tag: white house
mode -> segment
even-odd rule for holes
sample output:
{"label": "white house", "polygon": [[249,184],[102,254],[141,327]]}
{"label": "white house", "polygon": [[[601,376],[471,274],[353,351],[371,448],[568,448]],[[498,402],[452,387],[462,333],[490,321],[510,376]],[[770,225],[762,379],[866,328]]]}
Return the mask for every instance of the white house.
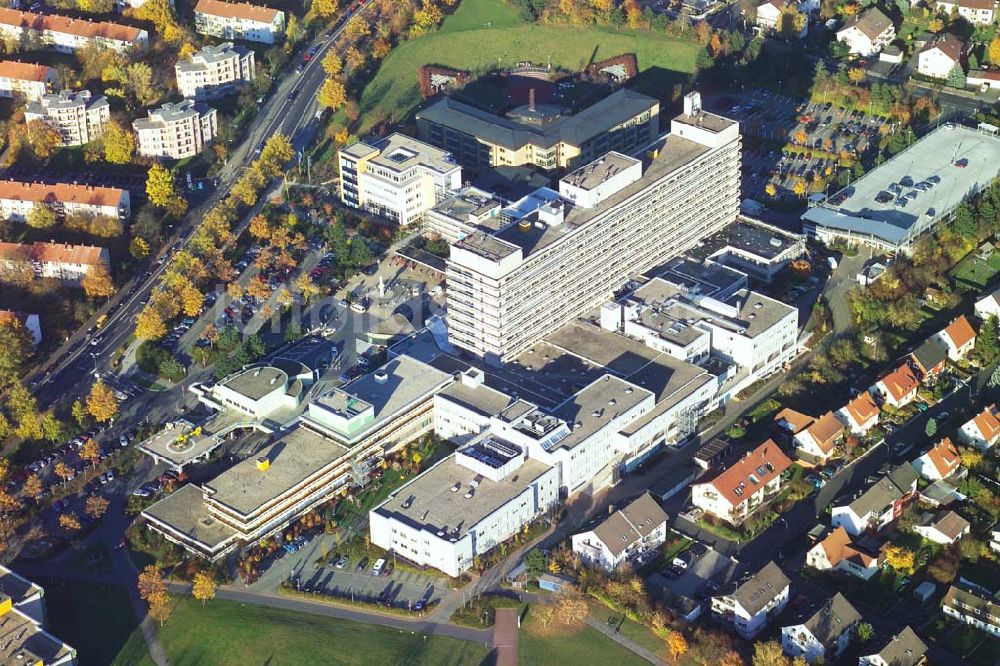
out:
{"label": "white house", "polygon": [[927,43],[920,51],[918,55],[918,72],[923,75],[935,78],[946,79],[956,65],[960,65],[965,46],[963,42],[950,33],[943,33]]}
{"label": "white house", "polygon": [[929,513],[924,516],[920,524],[914,526],[914,532],[935,543],[945,545],[951,545],[969,533],[971,526],[968,521],[953,511],[947,511],[936,516]]}
{"label": "white house", "polygon": [[802,656],[811,664],[821,660],[825,663],[830,663],[842,653],[852,640],[855,628],[862,620],[862,616],[841,593],[837,593],[818,608],[807,607],[792,623],[781,628],[781,642],[784,652],[793,657]]}
{"label": "white house", "polygon": [[59,78],[55,68],[44,65],[8,60],[1,60],[0,65],[0,97],[12,97],[18,93],[30,102],[38,101],[47,94],[58,88]]}
{"label": "white house", "polygon": [[768,0],[758,5],[756,12],[756,23],[765,31],[781,31],[782,14],[795,12],[804,14],[803,26],[798,36],[803,38],[808,32],[808,11],[793,0],[787,3],[783,0]]}
{"label": "white house", "polygon": [[867,57],[877,53],[894,39],[896,34],[892,20],[877,8],[872,7],[856,16],[836,33],[837,40],[846,44],[850,53]]}
{"label": "white house", "polygon": [[806,565],[821,571],[832,570],[841,571],[866,580],[879,571],[880,562],[878,553],[873,553],[852,542],[851,535],[842,527],[837,527],[824,539],[816,543],[806,554]]}
{"label": "white house", "polygon": [[692,504],[710,515],[733,524],[737,524],[781,490],[781,474],[791,465],[791,461],[772,440],[767,440],[729,467],[713,475],[708,480],[692,484]]}
{"label": "white house", "polygon": [[879,422],[880,409],[870,393],[865,390],[835,413],[838,418],[853,434],[862,435],[866,433]]}
{"label": "white house", "polygon": [[[990,316],[995,316],[1000,317],[1000,290],[995,291],[980,299],[975,303],[974,310],[977,317],[982,320],[986,320]],[[997,84],[1000,85],[1000,72],[997,72],[998,78]],[[974,72],[970,72],[970,78]]]}
{"label": "white house", "polygon": [[928,647],[908,625],[903,630],[889,639],[877,653],[864,655],[859,658],[859,666],[921,666],[926,663],[926,654]]}
{"label": "white house", "polygon": [[994,446],[1000,438],[1000,413],[995,404],[990,404],[984,410],[962,425],[958,433],[958,438],[964,443],[982,449],[988,449]]}
{"label": "white house", "polygon": [[781,613],[787,604],[789,596],[790,580],[778,565],[772,561],[765,565],[762,569],[745,580],[732,582],[729,589],[711,599],[712,614],[719,621],[731,626],[738,634],[747,639],[752,639],[765,629],[770,620]]}
{"label": "white house", "polygon": [[983,590],[974,588],[963,589],[952,585],[942,600],[942,610],[945,615],[986,632],[994,636],[1000,636],[1000,603],[986,594]]}
{"label": "white house", "polygon": [[848,504],[834,505],[831,512],[831,523],[833,527],[842,527],[852,536],[859,536],[870,528],[879,530],[893,521],[900,515],[916,492],[918,475],[910,463],[903,463],[893,469],[868,489],[853,499]]}
{"label": "white house", "polygon": [[659,505],[649,494],[645,493],[622,509],[614,512],[592,529],[572,536],[572,548],[586,564],[612,571],[624,562],[641,560],[666,540],[666,514]]}
{"label": "white house", "polygon": [[950,439],[946,437],[936,445],[913,461],[913,466],[921,476],[932,481],[943,479],[955,473],[961,465],[961,459],[957,449]]}
{"label": "white house", "polygon": [[935,3],[938,10],[949,15],[956,11],[962,17],[974,25],[988,25],[994,22],[996,8],[996,0],[971,0],[939,1]]}
{"label": "white house", "polygon": [[904,362],[894,370],[881,378],[871,387],[871,391],[879,396],[887,404],[898,409],[913,401],[916,397],[920,384],[920,380],[908,364]]}
{"label": "white house", "polygon": [[948,358],[954,361],[958,361],[964,358],[974,349],[976,333],[967,318],[963,315],[953,321],[935,336],[948,347]]}
{"label": "white house", "polygon": [[220,0],[198,0],[194,9],[195,29],[200,33],[228,40],[235,39],[273,44],[280,40],[285,31],[285,13],[279,10],[243,2],[224,2]]}
{"label": "white house", "polygon": [[831,457],[837,445],[843,440],[844,426],[832,412],[828,412],[793,436],[796,446],[796,452],[798,456],[813,464],[823,463]]}

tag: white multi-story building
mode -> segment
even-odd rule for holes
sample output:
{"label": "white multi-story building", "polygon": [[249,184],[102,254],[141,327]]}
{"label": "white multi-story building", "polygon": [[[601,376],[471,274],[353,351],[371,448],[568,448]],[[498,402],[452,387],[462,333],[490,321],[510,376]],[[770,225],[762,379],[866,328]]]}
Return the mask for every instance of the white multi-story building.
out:
{"label": "white multi-story building", "polygon": [[620,510],[615,511],[593,528],[572,536],[572,550],[588,565],[602,568],[610,572],[625,562],[639,563],[666,540],[666,526],[667,514],[647,492]]}
{"label": "white multi-story building", "polygon": [[781,490],[781,474],[791,465],[791,461],[772,440],[767,440],[755,449],[749,452],[736,462],[705,480],[691,485],[692,504],[712,516],[733,524],[739,523]]}
{"label": "white multi-story building", "polygon": [[955,12],[974,25],[988,25],[994,22],[996,10],[996,0],[949,0],[943,1],[939,0],[935,3],[938,10],[948,14]]}
{"label": "white multi-story building", "polygon": [[492,363],[505,363],[558,327],[599,305],[633,276],[689,248],[736,219],[739,208],[740,160],[741,141],[738,123],[703,111],[699,93],[686,95],[684,113],[671,120],[671,132],[642,161],[612,152],[574,171],[560,181],[558,197],[522,213],[497,233],[476,232],[452,245],[447,269],[449,335],[452,343]]}
{"label": "white multi-story building", "polygon": [[472,186],[467,186],[444,199],[439,203],[425,212],[424,219],[424,230],[429,236],[440,238],[450,243],[457,241],[476,231],[497,229],[504,224],[504,218],[501,214],[502,203],[495,195]]}
{"label": "white multi-story building", "polygon": [[195,27],[199,33],[226,39],[235,39],[272,44],[280,41],[285,29],[285,15],[282,11],[263,6],[240,2],[224,2],[220,0],[199,0],[194,9]]}
{"label": "white multi-story building", "polygon": [[923,666],[926,662],[927,645],[922,641],[910,627],[906,626],[903,630],[891,637],[877,653],[865,655],[859,658],[859,666]]}
{"label": "white multi-story building", "polygon": [[790,625],[783,626],[781,630],[781,642],[784,652],[793,657],[803,656],[810,665],[821,660],[825,663],[832,663],[847,647],[853,639],[855,628],[862,620],[862,616],[842,594],[838,592],[816,609],[806,607]]}
{"label": "white multi-story building", "polygon": [[89,90],[70,91],[65,90],[59,93],[43,95],[39,100],[28,104],[25,109],[25,122],[39,121],[44,122],[57,130],[61,137],[63,146],[74,146],[86,144],[101,137],[105,127],[110,119],[110,105],[104,96],[93,97]]}
{"label": "white multi-story building", "polygon": [[867,57],[876,54],[895,39],[896,34],[893,22],[889,17],[876,7],[871,7],[856,16],[836,33],[837,40],[846,44],[850,53]]}
{"label": "white multi-story building", "polygon": [[179,93],[186,98],[207,99],[225,95],[244,83],[253,82],[255,75],[255,58],[254,51],[228,42],[217,45],[207,45],[187,59],[179,60],[175,66],[176,81]]}
{"label": "white multi-story building", "polygon": [[459,189],[462,183],[462,172],[449,153],[401,134],[395,133],[372,144],[357,142],[339,151],[338,157],[340,169],[340,196],[345,205],[365,210],[391,219],[403,226],[419,222],[428,210],[443,200],[449,192]]}
{"label": "white multi-story building", "polygon": [[26,267],[34,269],[36,277],[60,280],[69,285],[79,285],[80,281],[93,269],[97,267],[110,268],[110,257],[108,249],[90,246],[38,242],[32,244],[0,243],[0,266],[9,270],[16,270]]}
{"label": "white multi-story building", "polygon": [[13,664],[56,666],[74,666],[77,662],[77,651],[45,630],[46,602],[44,588],[22,577],[7,567],[0,566],[0,663]]}
{"label": "white multi-story building", "polygon": [[132,122],[137,136],[137,150],[139,154],[150,157],[181,159],[196,155],[212,143],[217,133],[217,114],[215,109],[191,100],[184,100],[177,103],[166,103],[157,109],[149,111],[148,118],[139,118]]}
{"label": "white multi-story building", "polygon": [[29,101],[37,101],[58,87],[59,76],[55,69],[44,65],[4,60],[0,62],[0,97],[12,97],[16,94],[19,94]]}
{"label": "white multi-story building", "polygon": [[952,71],[956,65],[960,65],[962,56],[965,50],[965,44],[951,33],[945,33],[928,42],[921,50],[918,55],[918,72],[923,75],[935,78],[946,79]]}
{"label": "white multi-story building", "polygon": [[944,614],[957,620],[986,632],[994,636],[1000,636],[1000,603],[996,602],[994,597],[980,588],[971,587],[967,589],[960,588],[952,585],[942,599],[942,610]]}
{"label": "white multi-story building", "polygon": [[44,205],[52,208],[57,215],[63,216],[78,215],[107,217],[125,220],[129,219],[131,213],[129,191],[124,189],[67,183],[48,184],[6,180],[0,180],[0,218],[20,222],[24,222],[35,206]]}
{"label": "white multi-story building", "polygon": [[739,635],[748,640],[752,639],[765,629],[770,620],[781,613],[787,604],[789,597],[790,581],[779,566],[772,561],[744,581],[735,581],[731,584],[734,588],[711,598],[712,615],[719,621],[731,626]]}
{"label": "white multi-story building", "polygon": [[53,14],[41,14],[4,8],[0,12],[0,35],[19,43],[38,48],[48,48],[69,54],[92,43],[96,43],[124,54],[134,51],[146,51],[149,44],[149,37],[146,30],[122,24],[78,18],[74,18]]}
{"label": "white multi-story building", "polygon": [[528,457],[522,448],[491,435],[466,446],[403,486],[384,502],[369,512],[371,543],[419,565],[432,566],[451,576],[457,576],[472,566],[475,558],[516,534],[526,525],[556,505],[559,498],[558,474],[554,468]]}

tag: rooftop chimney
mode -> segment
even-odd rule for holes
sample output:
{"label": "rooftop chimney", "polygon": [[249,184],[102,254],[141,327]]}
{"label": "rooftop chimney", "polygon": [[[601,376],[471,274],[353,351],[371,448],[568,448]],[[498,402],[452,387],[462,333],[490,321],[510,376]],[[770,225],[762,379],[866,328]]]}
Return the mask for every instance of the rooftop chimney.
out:
{"label": "rooftop chimney", "polygon": [[533,112],[535,111],[535,88],[529,88],[529,100],[528,104],[529,106],[529,110]]}

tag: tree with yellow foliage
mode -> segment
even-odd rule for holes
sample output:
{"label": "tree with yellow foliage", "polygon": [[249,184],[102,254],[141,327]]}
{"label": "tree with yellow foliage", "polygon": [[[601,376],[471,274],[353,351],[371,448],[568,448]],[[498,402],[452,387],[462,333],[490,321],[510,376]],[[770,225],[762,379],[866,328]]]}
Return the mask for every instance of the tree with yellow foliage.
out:
{"label": "tree with yellow foliage", "polygon": [[139,314],[136,320],[136,326],[135,335],[139,338],[145,340],[153,340],[161,338],[166,334],[166,326],[160,314],[151,304],[147,304]]}
{"label": "tree with yellow foliage", "polygon": [[864,69],[859,67],[855,67],[848,70],[848,78],[853,84],[858,84],[865,80],[867,74]]}
{"label": "tree with yellow foliage", "polygon": [[196,599],[202,602],[203,606],[208,601],[215,598],[217,585],[215,580],[208,572],[199,572],[194,575],[192,590],[192,596]]}
{"label": "tree with yellow foliage", "polygon": [[323,19],[329,19],[336,15],[339,9],[337,0],[313,0],[312,5],[312,11],[318,16]]}
{"label": "tree with yellow foliage", "polygon": [[898,571],[909,574],[913,573],[915,565],[915,552],[902,546],[890,545],[884,550],[884,559],[886,564],[890,567]]}
{"label": "tree with yellow foliage", "polygon": [[676,660],[678,656],[682,655],[688,652],[689,648],[688,642],[682,633],[678,631],[672,631],[667,638],[667,644],[672,658]]}
{"label": "tree with yellow foliage", "polygon": [[33,473],[26,478],[22,490],[25,495],[37,501],[44,493],[44,487],[40,479],[37,474]]}
{"label": "tree with yellow foliage", "polygon": [[103,264],[99,264],[90,268],[87,273],[81,281],[81,285],[86,295],[91,298],[105,298],[113,295],[115,291],[115,287],[108,270]]}
{"label": "tree with yellow foliage", "polygon": [[126,164],[132,161],[135,149],[134,139],[131,130],[127,130],[121,125],[113,120],[106,125],[101,138],[104,149],[105,160],[113,164]]}
{"label": "tree with yellow foliage", "polygon": [[180,293],[181,310],[187,317],[196,317],[200,315],[201,309],[204,303],[204,295],[192,283],[188,282],[182,289]]}
{"label": "tree with yellow foliage", "polygon": [[80,458],[90,461],[92,465],[96,465],[100,457],[101,452],[100,447],[96,440],[90,437],[81,447],[79,453]]}
{"label": "tree with yellow foliage", "polygon": [[440,9],[429,0],[424,0],[420,10],[414,12],[412,19],[411,35],[416,36],[425,34],[431,30],[440,23],[443,18],[443,14]]}
{"label": "tree with yellow foliage", "polygon": [[88,412],[99,422],[105,422],[114,418],[118,413],[118,403],[113,391],[99,378],[92,386],[86,400]]}
{"label": "tree with yellow foliage", "polygon": [[355,46],[350,46],[345,54],[345,59],[347,66],[353,70],[357,70],[364,66],[366,60],[366,56],[364,52]]}
{"label": "tree with yellow foliage", "polygon": [[327,74],[332,77],[337,77],[342,73],[343,65],[340,57],[336,50],[331,48],[322,60],[322,67]]}
{"label": "tree with yellow foliage", "polygon": [[109,506],[109,501],[105,498],[98,495],[92,495],[87,498],[85,509],[88,516],[95,520],[100,519],[106,512]]}
{"label": "tree with yellow foliage", "polygon": [[258,241],[263,241],[269,238],[271,233],[271,229],[266,217],[261,214],[257,214],[251,220],[248,229],[251,236]]}
{"label": "tree with yellow foliage", "polygon": [[74,532],[80,529],[81,525],[77,516],[73,512],[60,514],[58,522],[61,528],[68,532]]}
{"label": "tree with yellow foliage", "polygon": [[318,92],[317,97],[320,104],[335,111],[342,107],[346,101],[346,90],[342,82],[333,77],[328,77]]}

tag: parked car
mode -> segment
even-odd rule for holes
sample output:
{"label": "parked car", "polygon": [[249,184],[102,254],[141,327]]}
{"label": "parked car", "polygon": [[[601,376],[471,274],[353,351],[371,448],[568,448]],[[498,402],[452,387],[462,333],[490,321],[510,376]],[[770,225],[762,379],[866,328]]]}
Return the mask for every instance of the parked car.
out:
{"label": "parked car", "polygon": [[367,568],[369,561],[367,557],[361,559],[356,567],[356,572],[362,572]]}

